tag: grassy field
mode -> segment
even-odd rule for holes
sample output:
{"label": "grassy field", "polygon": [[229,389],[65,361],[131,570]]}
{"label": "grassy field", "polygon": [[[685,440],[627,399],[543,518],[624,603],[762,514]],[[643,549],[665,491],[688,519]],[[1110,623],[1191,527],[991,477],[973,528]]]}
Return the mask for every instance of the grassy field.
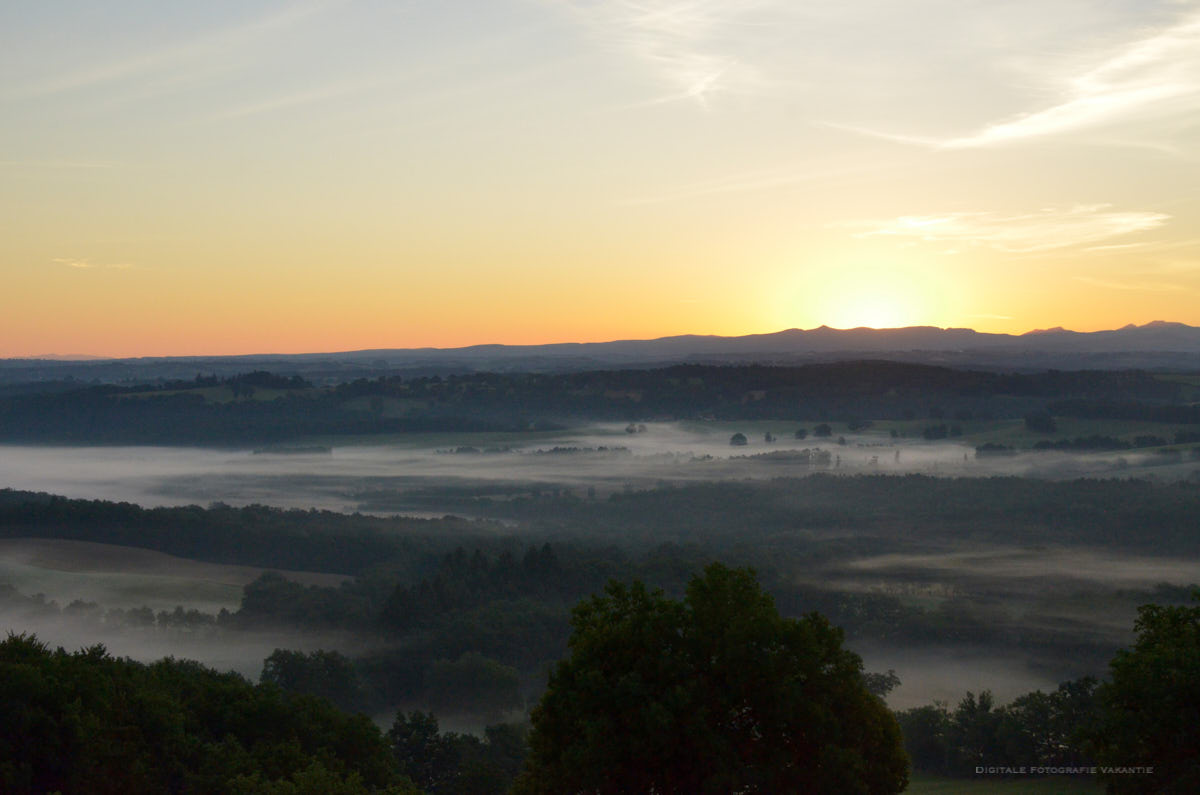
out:
{"label": "grassy field", "polygon": [[915,795],[987,795],[991,793],[1041,795],[1052,795],[1076,793],[1104,793],[1104,787],[1093,779],[1085,776],[1025,777],[1000,778],[996,777],[959,778],[947,778],[915,774],[906,792]]}

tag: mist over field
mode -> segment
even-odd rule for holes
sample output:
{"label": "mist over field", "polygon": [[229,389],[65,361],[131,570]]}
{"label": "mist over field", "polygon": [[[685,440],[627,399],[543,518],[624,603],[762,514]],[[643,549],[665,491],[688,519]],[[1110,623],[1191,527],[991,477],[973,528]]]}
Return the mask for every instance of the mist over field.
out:
{"label": "mist over field", "polygon": [[[388,512],[357,497],[364,491],[393,490],[399,493],[428,486],[502,485],[516,488],[596,489],[602,493],[663,482],[699,482],[724,479],[792,477],[814,472],[907,474],[914,473],[953,477],[1021,476],[1059,478],[1136,474],[1169,478],[1195,477],[1200,464],[1164,465],[1149,453],[1070,454],[1043,450],[998,457],[977,457],[974,443],[889,437],[885,432],[852,433],[844,429],[829,438],[794,439],[794,429],[813,425],[757,421],[741,423],[646,423],[643,432],[627,433],[625,424],[598,424],[570,431],[529,434],[415,434],[397,440],[333,441],[320,452],[304,452],[308,448],[222,449],[158,446],[44,446],[0,445],[0,482],[9,487],[81,498],[129,501],[148,506],[221,503]],[[829,454],[828,464],[788,455],[819,450]],[[729,437],[740,430],[748,437],[746,446],[730,446]],[[421,514],[438,510],[436,505],[414,510]]]}
{"label": "mist over field", "polygon": [[[613,583],[643,582],[669,599],[689,598],[691,584],[731,566],[771,597],[780,614],[803,622],[816,613],[863,662],[853,681],[911,737],[948,738],[963,705],[1048,703],[1075,722],[1118,650],[1131,644],[1142,604],[1185,605],[1200,576],[1200,402],[1200,380],[1194,374],[1106,371],[1004,373],[885,361],[846,361],[787,366],[683,365],[654,370],[380,376],[330,384],[265,372],[83,387],[16,385],[0,401],[0,630],[73,651],[102,644],[110,654],[150,663],[165,657],[189,659],[295,694],[318,695],[339,709],[369,715],[381,728],[401,726],[413,710],[428,711],[469,746],[504,724],[514,753],[525,754],[523,721],[553,686],[546,673],[571,652],[572,610]],[[920,764],[953,776],[966,770],[947,752],[930,753]],[[1038,714],[996,711],[1036,734]]]}
{"label": "mist over field", "polygon": [[547,671],[568,653],[573,607],[616,582],[642,581],[676,599],[716,563],[749,568],[784,616],[822,615],[864,663],[862,681],[903,720],[987,693],[998,705],[1071,686],[1086,695],[1133,636],[1141,604],[1184,605],[1200,574],[1195,518],[1200,507],[1200,386],[1191,375],[1097,372],[1009,375],[892,363],[853,362],[805,367],[696,368],[602,373],[362,379],[331,387],[264,373],[0,398],[0,539],[0,628],[74,651],[102,643],[110,654],[150,663],[163,657],[186,658],[370,715],[383,727],[404,710],[429,710],[446,725],[486,735],[485,726],[523,721],[548,688]]}
{"label": "mist over field", "polygon": [[[328,440],[260,448],[0,446],[0,484],[75,498],[127,501],[145,506],[254,505],[421,517],[489,515],[498,520],[479,532],[544,538],[545,530],[505,514],[506,501],[551,498],[602,502],[634,492],[709,483],[774,481],[820,474],[839,476],[917,475],[961,479],[1019,476],[1049,480],[1137,475],[1167,481],[1194,478],[1198,464],[1129,451],[1089,454],[1026,450],[1001,456],[977,456],[972,441],[920,439],[920,423],[853,431],[840,424],[828,436],[813,438],[814,423],[746,422],[595,423],[561,432],[416,434],[372,440]],[[892,551],[864,535],[861,550],[794,575],[794,581],[831,592],[893,598],[919,606],[959,601],[1001,608],[1000,619],[1027,632],[1055,634],[1065,627],[1097,648],[1116,648],[1129,640],[1135,604],[1110,596],[1121,589],[1144,592],[1158,585],[1200,582],[1200,560],[1118,554],[1045,539],[1045,545],[1011,545],[999,540],[925,543]],[[119,609],[238,611],[243,588],[265,569],[198,562],[153,552],[73,541],[7,539],[0,542],[0,579],[25,594],[43,593],[63,606],[77,599]],[[913,706],[987,687],[1003,698],[1096,671],[1096,652],[1072,659],[1057,652],[998,651],[997,639],[976,637],[953,646],[854,640],[871,670],[895,669],[903,684],[889,696],[894,708]],[[115,653],[147,660],[166,654],[184,655],[256,676],[263,658],[274,649],[360,648],[363,644],[322,631],[259,628],[253,633],[208,629],[204,637],[119,631],[67,615],[36,615],[9,609],[1,615],[6,624],[71,648],[104,641]],[[303,572],[286,575],[306,585],[337,586],[345,576]],[[658,542],[654,529],[632,530],[626,539],[648,547]],[[745,445],[730,445],[734,433],[745,434]],[[695,543],[706,543],[706,531],[696,530]],[[792,500],[799,510],[806,504],[801,492]]]}

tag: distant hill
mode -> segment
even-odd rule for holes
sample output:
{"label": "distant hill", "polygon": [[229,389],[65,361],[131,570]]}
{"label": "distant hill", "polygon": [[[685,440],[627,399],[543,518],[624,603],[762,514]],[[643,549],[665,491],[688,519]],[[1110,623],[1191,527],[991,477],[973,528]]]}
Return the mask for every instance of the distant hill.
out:
{"label": "distant hill", "polygon": [[1036,330],[1019,335],[984,333],[969,329],[920,326],[891,329],[789,329],[773,333],[728,337],[709,335],[683,335],[644,340],[528,345],[487,344],[456,348],[377,349],[327,353],[196,357],[154,357],[73,361],[47,359],[0,359],[0,383],[67,380],[107,382],[189,378],[199,373],[225,375],[260,369],[329,383],[390,373],[425,375],[493,370],[553,372],[632,367],[652,367],[683,363],[748,363],[796,364],[865,357],[1000,370],[1091,369],[1200,369],[1200,328],[1174,322],[1156,321],[1098,332],[1077,332],[1059,328]]}

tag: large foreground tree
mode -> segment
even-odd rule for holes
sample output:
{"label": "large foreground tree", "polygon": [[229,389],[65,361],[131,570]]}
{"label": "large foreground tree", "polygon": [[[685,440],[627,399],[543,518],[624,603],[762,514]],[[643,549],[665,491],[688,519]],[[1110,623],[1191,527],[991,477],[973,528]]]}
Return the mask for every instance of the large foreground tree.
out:
{"label": "large foreground tree", "polygon": [[897,723],[880,699],[865,688],[861,659],[842,647],[842,632],[816,613],[797,620],[782,617],[749,570],[734,570],[715,563],[691,582],[681,603],[641,586],[610,583],[605,593],[575,607],[569,657],[557,665],[541,703],[532,711],[531,753],[516,793],[612,793],[797,792],[882,793],[902,791],[907,782],[907,764]]}
{"label": "large foreground tree", "polygon": [[1137,635],[1134,647],[1119,651],[1111,663],[1111,681],[1100,688],[1102,721],[1096,732],[1098,763],[1114,770],[1107,777],[1108,791],[1120,793],[1200,793],[1200,605],[1147,605],[1140,608],[1135,628]]}

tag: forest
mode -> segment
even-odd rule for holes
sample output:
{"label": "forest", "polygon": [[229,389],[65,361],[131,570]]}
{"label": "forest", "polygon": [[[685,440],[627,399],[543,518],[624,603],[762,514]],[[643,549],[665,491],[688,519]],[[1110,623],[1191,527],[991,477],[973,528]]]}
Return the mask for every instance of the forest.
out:
{"label": "forest", "polygon": [[[121,765],[135,772],[123,791],[539,792],[560,775],[568,788],[604,787],[571,778],[559,754],[595,754],[597,769],[615,770],[620,748],[557,749],[538,724],[558,726],[553,736],[607,735],[547,706],[587,660],[582,611],[621,612],[652,625],[682,621],[708,587],[735,588],[737,605],[760,605],[752,624],[820,649],[850,673],[835,685],[866,722],[845,737],[850,757],[860,730],[896,752],[865,762],[878,792],[972,777],[974,770],[1078,769],[1116,792],[1162,780],[1100,771],[1167,752],[1136,747],[1116,689],[1150,653],[1136,645],[1170,619],[1186,639],[1194,584],[1200,581],[1198,447],[1191,378],[1132,371],[1003,374],[916,365],[859,362],[783,368],[683,366],[654,370],[384,378],[324,386],[268,373],[77,390],[12,390],[0,400],[0,437],[89,447],[10,447],[16,473],[27,460],[48,471],[76,458],[95,458],[102,491],[123,477],[146,485],[127,501],[58,495],[29,488],[0,488],[0,539],[9,544],[0,577],[0,618],[14,631],[9,650],[65,691],[115,676],[170,711],[183,745],[156,758],[137,741],[85,750],[84,728],[119,713],[133,737],[149,736],[164,718],[97,695],[68,725],[28,718],[63,740],[38,758],[10,743],[3,781],[12,791],[79,790],[84,777]],[[855,787],[848,778],[808,783],[772,756],[722,757],[710,747],[715,766],[686,786],[629,778],[627,786],[660,791]],[[283,747],[189,713],[217,693],[262,710],[327,710],[326,739],[287,735]],[[237,575],[203,603],[175,598],[173,561],[197,561]],[[663,666],[635,674],[664,686],[698,665],[686,646],[648,654]],[[107,571],[87,559],[99,549],[150,551],[164,557]],[[658,721],[704,708],[681,701],[604,720]],[[104,446],[186,444],[217,448],[193,483],[188,448]],[[679,635],[703,646],[706,632],[685,623],[623,643]],[[332,737],[344,731],[373,757],[346,759]],[[162,480],[149,463],[119,474],[118,453],[181,473]],[[198,657],[200,662],[160,661],[163,651]],[[1190,781],[1186,758],[1170,781]],[[54,541],[58,562],[39,562]],[[819,751],[801,743],[789,758]]]}
{"label": "forest", "polygon": [[1049,408],[1065,416],[1132,418],[1174,423],[1200,423],[1192,403],[1200,389],[1185,378],[1142,371],[1053,371],[1038,373],[1004,373],[882,361],[853,361],[788,367],[687,365],[641,370],[610,370],[573,373],[486,373],[408,378],[388,376],[317,387],[295,376],[285,377],[261,371],[222,378],[198,374],[194,380],[131,385],[108,384],[67,389],[63,385],[10,387],[0,397],[0,441],[15,442],[236,445],[286,441],[311,436],[396,434],[426,431],[521,430],[558,427],[585,419],[627,421],[658,419],[832,420],[942,418],[1010,419]]}

